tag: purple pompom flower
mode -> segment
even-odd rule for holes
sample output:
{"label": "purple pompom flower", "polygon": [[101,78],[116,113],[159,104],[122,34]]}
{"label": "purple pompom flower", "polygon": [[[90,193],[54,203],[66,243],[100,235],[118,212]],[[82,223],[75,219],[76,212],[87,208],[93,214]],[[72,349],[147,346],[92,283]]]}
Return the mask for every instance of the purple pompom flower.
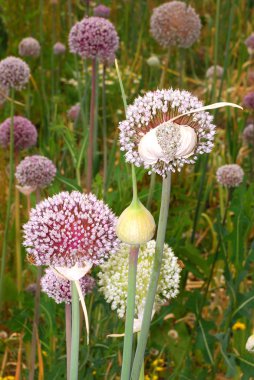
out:
{"label": "purple pompom flower", "polygon": [[77,104],[72,106],[67,112],[67,117],[72,121],[76,121],[79,116],[80,112],[80,105],[78,102]]}
{"label": "purple pompom flower", "polygon": [[213,79],[214,73],[215,70],[216,72],[216,77],[218,78],[222,78],[223,74],[223,70],[224,71],[222,67],[218,65],[214,66],[211,66],[206,72],[206,77],[209,79]]}
{"label": "purple pompom flower", "polygon": [[253,54],[254,50],[254,33],[253,33],[245,40],[245,44],[247,47],[249,54]]}
{"label": "purple pompom flower", "polygon": [[22,59],[15,57],[10,56],[0,61],[0,84],[5,87],[12,88],[18,90],[22,89],[26,85],[29,80],[30,75],[30,71],[29,67]]}
{"label": "purple pompom flower", "polygon": [[94,15],[94,16],[98,17],[109,18],[110,14],[110,8],[102,4],[99,4],[99,5],[95,7],[93,11]]}
{"label": "purple pompom flower", "polygon": [[252,123],[250,124],[249,124],[244,128],[243,133],[243,138],[246,143],[254,145],[254,124]]}
{"label": "purple pompom flower", "polygon": [[24,226],[24,245],[27,249],[29,261],[36,265],[50,265],[54,267],[63,267],[72,268],[76,266],[81,268],[90,265],[97,265],[101,263],[109,257],[110,253],[114,253],[117,248],[119,243],[115,232],[115,228],[117,219],[113,213],[104,202],[99,200],[92,194],[82,194],[76,191],[69,193],[64,191],[39,203],[35,208],[31,210],[29,221]]}
{"label": "purple pompom flower", "polygon": [[[54,299],[57,304],[58,304],[63,302],[67,304],[71,304],[72,300],[71,293],[71,282],[63,277],[58,275],[54,270],[47,268],[44,275],[41,279],[41,283],[42,291],[48,295],[49,297]],[[95,279],[89,275],[86,275],[79,280],[79,281],[83,296],[84,296],[92,291],[95,285]]]}
{"label": "purple pompom flower", "polygon": [[[36,128],[27,118],[20,116],[14,116],[13,120],[14,124],[14,147],[15,151],[18,151],[29,148],[35,145],[37,141],[37,132]],[[10,140],[10,136],[11,118],[7,118],[0,126],[0,145],[5,148],[9,147]]]}
{"label": "purple pompom flower", "polygon": [[52,161],[45,157],[38,155],[32,155],[34,156],[29,156],[20,162],[16,169],[16,178],[19,184],[23,186],[34,188],[43,188],[51,184],[56,174],[56,168]]}
{"label": "purple pompom flower", "polygon": [[66,46],[62,43],[60,42],[56,42],[58,43],[55,43],[53,47],[53,51],[55,55],[61,55],[65,54],[66,50]]}
{"label": "purple pompom flower", "polygon": [[79,55],[84,58],[97,58],[101,61],[106,61],[112,57],[115,53],[119,46],[119,38],[114,26],[111,22],[103,18],[99,17],[88,17],[77,23],[73,26],[70,32],[69,37],[69,43],[70,51]]}
{"label": "purple pompom flower", "polygon": [[254,92],[252,92],[248,93],[248,94],[244,96],[243,101],[243,105],[248,108],[250,109],[254,109]]}
{"label": "purple pompom flower", "polygon": [[120,122],[120,140],[121,150],[125,152],[126,161],[132,163],[138,167],[143,166],[151,171],[148,173],[155,172],[165,177],[167,172],[176,170],[180,171],[185,163],[189,164],[194,163],[198,154],[208,153],[212,150],[215,131],[215,127],[212,123],[213,118],[208,112],[202,111],[183,116],[172,122],[171,119],[186,112],[200,108],[204,105],[197,98],[187,91],[168,89],[170,90],[159,90],[147,93],[143,96],[136,99],[133,104],[128,107],[126,120]]}
{"label": "purple pompom flower", "polygon": [[163,47],[168,48],[172,46],[177,46],[187,48],[191,46],[199,38],[201,27],[200,19],[195,10],[184,2],[180,1],[173,1],[161,5],[153,9],[153,13],[150,22],[150,31],[155,40]]}
{"label": "purple pompom flower", "polygon": [[41,47],[39,43],[35,38],[31,37],[27,37],[27,38],[22,39],[20,43],[19,44],[19,54],[24,57],[33,57],[35,58],[39,56],[40,54]]}
{"label": "purple pompom flower", "polygon": [[218,168],[216,174],[217,182],[226,187],[232,188],[233,187],[237,187],[242,183],[244,175],[244,173],[242,169],[239,165],[235,164],[230,164],[228,165],[224,165]]}

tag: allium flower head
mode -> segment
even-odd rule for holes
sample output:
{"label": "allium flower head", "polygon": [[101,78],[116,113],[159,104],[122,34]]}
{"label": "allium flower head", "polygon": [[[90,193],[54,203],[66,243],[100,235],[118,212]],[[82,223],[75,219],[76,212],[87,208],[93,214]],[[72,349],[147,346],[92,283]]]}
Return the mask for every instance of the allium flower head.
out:
{"label": "allium flower head", "polygon": [[[107,302],[111,304],[112,309],[117,311],[119,317],[124,318],[126,311],[128,285],[128,263],[130,246],[126,244],[122,243],[117,253],[111,256],[109,260],[101,266],[101,272],[98,274],[100,290],[104,295]],[[180,275],[181,269],[177,262],[177,258],[170,247],[164,243],[164,251],[161,271],[154,306],[154,311],[158,310],[165,303],[172,298],[176,297],[179,292]],[[138,258],[137,271],[136,297],[135,304],[135,318],[142,318],[146,298],[152,269],[155,252],[155,240],[149,242],[140,246]]]}
{"label": "allium flower head", "polygon": [[103,18],[99,17],[86,17],[81,21],[75,24],[72,28],[69,35],[69,45],[71,53],[76,53],[85,58],[97,58],[101,61],[106,61],[112,58],[118,48],[119,44],[119,38],[114,26],[111,22]]}
{"label": "allium flower head", "polygon": [[182,114],[188,111],[202,107],[202,103],[197,98],[186,91],[168,89],[170,90],[158,90],[154,92],[149,92],[144,95],[137,98],[132,105],[128,107],[126,120],[120,122],[120,140],[121,150],[125,152],[126,161],[132,163],[137,166],[143,166],[163,176],[169,171],[181,170],[182,166],[186,163],[194,163],[198,154],[208,153],[212,150],[215,131],[215,125],[212,124],[213,117],[207,112],[201,111],[180,117],[173,122],[169,121],[174,117]]}
{"label": "allium flower head", "polygon": [[[57,304],[61,303],[63,302],[69,305],[72,301],[71,290],[71,281],[68,280],[56,274],[54,270],[48,268],[45,270],[45,274],[41,279],[41,283],[42,291],[48,295],[49,297],[54,299]],[[84,296],[92,291],[95,285],[95,279],[89,275],[85,275],[87,276],[82,277],[79,281],[83,296]]]}
{"label": "allium flower head", "polygon": [[39,56],[40,54],[41,47],[40,44],[35,38],[31,37],[27,37],[27,38],[22,39],[20,43],[19,44],[19,54],[24,57],[33,57],[35,58]]}
{"label": "allium flower head", "polygon": [[110,14],[110,8],[102,4],[99,4],[99,5],[95,7],[93,11],[94,15],[94,16],[98,17],[109,18]]}
{"label": "allium flower head", "polygon": [[247,340],[245,348],[246,348],[246,350],[252,353],[254,353],[254,334],[250,335],[252,336],[249,336],[248,340]]}
{"label": "allium flower head", "polygon": [[55,55],[61,55],[65,54],[66,50],[66,46],[62,43],[60,42],[56,42],[58,43],[55,43],[53,47],[53,51]]}
{"label": "allium flower head", "polygon": [[246,95],[245,96],[243,100],[243,105],[248,108],[250,109],[254,109],[254,92],[251,92]]}
{"label": "allium flower head", "polygon": [[35,208],[31,210],[29,221],[24,226],[24,245],[27,249],[29,261],[36,265],[47,265],[71,268],[77,264],[81,267],[86,263],[97,265],[103,262],[112,253],[117,249],[119,243],[115,233],[116,217],[104,202],[99,200],[92,194],[84,194],[74,191],[70,193],[66,192],[62,192],[39,203]]}
{"label": "allium flower head", "polygon": [[[37,141],[37,132],[36,128],[27,118],[20,116],[14,116],[14,121],[13,119],[14,125],[14,150],[18,151],[29,148],[35,145]],[[10,136],[11,118],[7,118],[0,126],[0,145],[5,148],[9,147],[10,140]]]}
{"label": "allium flower head", "polygon": [[45,157],[38,155],[32,155],[34,156],[29,156],[20,162],[16,169],[16,176],[18,183],[22,186],[28,186],[34,188],[43,188],[49,185],[53,180],[56,174],[56,168],[52,161]]}
{"label": "allium flower head", "polygon": [[22,59],[10,56],[0,61],[0,84],[5,87],[12,88],[18,90],[22,89],[26,84],[29,81],[30,71],[29,67]]}
{"label": "allium flower head", "polygon": [[72,106],[67,112],[67,117],[72,121],[76,121],[79,116],[80,112],[80,105],[78,102],[77,104]]}
{"label": "allium flower head", "polygon": [[242,169],[239,165],[235,164],[230,164],[228,165],[224,165],[218,168],[216,173],[217,181],[222,185],[230,188],[234,187],[238,187],[242,182],[243,181],[244,173]]}
{"label": "allium flower head", "polygon": [[206,72],[206,76],[209,80],[210,78],[212,79],[214,75],[214,71],[216,71],[216,76],[217,78],[221,78],[223,75],[223,71],[224,71],[222,67],[218,65],[214,66],[211,66]]}
{"label": "allium flower head", "polygon": [[146,62],[147,62],[147,64],[151,67],[160,67],[160,61],[158,57],[154,55],[153,55],[149,57]]}
{"label": "allium flower head", "polygon": [[2,86],[0,86],[0,105],[4,104],[6,100],[6,96],[7,98],[9,94],[9,90],[8,87]]}
{"label": "allium flower head", "polygon": [[254,146],[254,124],[250,123],[252,124],[249,124],[244,128],[243,133],[243,138],[245,142],[249,144],[253,144]]}
{"label": "allium flower head", "polygon": [[153,9],[153,13],[150,22],[150,31],[155,40],[163,47],[168,48],[172,46],[177,46],[187,48],[191,46],[199,38],[201,27],[200,19],[195,10],[184,2],[180,1],[172,1],[161,5]]}
{"label": "allium flower head", "polygon": [[253,33],[245,40],[245,44],[247,47],[249,54],[253,54],[254,50],[254,33]]}

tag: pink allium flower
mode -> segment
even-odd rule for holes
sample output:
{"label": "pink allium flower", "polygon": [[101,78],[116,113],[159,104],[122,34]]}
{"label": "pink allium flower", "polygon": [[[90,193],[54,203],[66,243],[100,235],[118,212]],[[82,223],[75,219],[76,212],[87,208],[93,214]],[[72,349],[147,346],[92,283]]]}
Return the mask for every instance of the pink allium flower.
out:
{"label": "pink allium flower", "polygon": [[72,121],[76,121],[79,116],[80,112],[80,105],[78,102],[77,104],[72,106],[67,112],[67,117]]}
{"label": "pink allium flower", "polygon": [[180,171],[185,163],[190,164],[194,163],[198,154],[208,153],[212,150],[215,131],[215,127],[212,123],[213,118],[208,112],[202,111],[181,117],[172,123],[170,119],[191,110],[202,107],[203,104],[197,98],[187,91],[168,89],[170,90],[159,90],[147,93],[143,96],[138,97],[127,109],[127,119],[119,123],[120,133],[120,140],[121,150],[125,152],[126,161],[132,163],[138,167],[143,166],[152,172],[156,172],[160,175],[165,176],[168,171]]}
{"label": "pink allium flower", "polygon": [[251,92],[246,95],[245,96],[243,99],[243,105],[248,108],[250,109],[254,109],[254,92]]}
{"label": "pink allium flower", "polygon": [[155,40],[163,47],[168,48],[171,46],[177,46],[187,48],[191,46],[199,38],[201,27],[200,19],[195,10],[184,2],[180,1],[172,1],[161,5],[153,9],[153,13],[150,22],[150,31]]}
{"label": "pink allium flower", "polygon": [[254,124],[252,123],[250,124],[249,124],[244,128],[243,133],[243,139],[244,139],[246,143],[251,144],[253,144],[254,146]]}
{"label": "pink allium flower", "polygon": [[39,203],[35,208],[31,210],[29,221],[24,226],[24,245],[27,249],[29,261],[36,265],[47,265],[72,268],[76,264],[82,267],[86,263],[97,265],[101,263],[108,258],[110,254],[115,252],[119,243],[115,233],[116,217],[106,204],[99,200],[92,194],[82,194],[76,191],[69,193],[64,191]]}
{"label": "pink allium flower", "polygon": [[99,4],[99,5],[95,7],[93,11],[94,15],[94,16],[98,17],[109,18],[111,10],[110,9],[110,8],[102,4]]}
{"label": "pink allium flower", "polygon": [[97,58],[103,61],[107,60],[112,57],[115,53],[119,46],[119,38],[114,26],[111,22],[103,18],[99,17],[88,17],[77,23],[73,26],[70,32],[69,37],[69,45],[71,53],[76,53],[85,58]]}
{"label": "pink allium flower", "polygon": [[[14,149],[17,151],[21,150],[26,149],[35,145],[37,141],[37,132],[36,128],[27,118],[20,116],[14,116]],[[9,147],[10,139],[10,134],[11,118],[7,118],[0,126],[0,144],[5,148]]]}
{"label": "pink allium flower", "polygon": [[24,57],[33,57],[35,58],[39,56],[40,54],[41,47],[39,43],[35,38],[31,37],[27,37],[27,38],[22,39],[20,43],[19,44],[19,54]]}
{"label": "pink allium flower", "polygon": [[245,40],[245,44],[247,47],[249,54],[252,54],[254,51],[254,33],[253,33]]}
{"label": "pink allium flower", "polygon": [[56,168],[52,161],[45,157],[38,155],[32,155],[34,156],[29,156],[22,160],[19,164],[16,169],[16,173],[15,173],[18,183],[22,186],[28,186],[34,188],[43,188],[49,185],[53,181],[56,174]]}
{"label": "pink allium flower", "polygon": [[234,187],[238,187],[242,182],[243,181],[244,173],[242,169],[239,165],[235,164],[230,164],[228,165],[224,165],[218,168],[216,173],[217,181],[222,185],[230,188]]}
{"label": "pink allium flower", "polygon": [[214,75],[214,71],[216,71],[216,77],[218,78],[222,78],[223,74],[223,70],[224,71],[222,67],[218,65],[214,66],[211,66],[206,72],[206,76],[207,78],[211,78],[212,79]]}
{"label": "pink allium flower", "polygon": [[10,96],[9,95],[9,91],[8,87],[2,86],[0,86],[0,105],[4,104],[6,100],[6,97]]}
{"label": "pink allium flower", "polygon": [[[61,276],[59,276],[51,269],[46,269],[44,275],[41,279],[41,283],[42,291],[48,295],[49,297],[54,299],[57,304],[61,303],[63,302],[69,305],[72,301],[71,290],[71,282]],[[95,279],[89,275],[86,275],[79,280],[79,281],[83,296],[84,296],[92,291],[95,285]]]}
{"label": "pink allium flower", "polygon": [[61,55],[65,54],[66,50],[66,46],[62,43],[60,42],[56,42],[58,43],[55,43],[53,47],[53,51],[55,55]]}
{"label": "pink allium flower", "polygon": [[25,63],[22,59],[10,56],[0,61],[0,83],[2,86],[12,88],[18,90],[22,89],[29,80],[30,72],[29,66]]}

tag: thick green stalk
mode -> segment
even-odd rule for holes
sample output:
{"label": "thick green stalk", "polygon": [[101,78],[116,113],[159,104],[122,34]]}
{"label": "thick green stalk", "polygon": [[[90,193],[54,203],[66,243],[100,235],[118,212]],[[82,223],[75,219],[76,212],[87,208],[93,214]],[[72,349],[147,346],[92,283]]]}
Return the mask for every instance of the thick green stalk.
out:
{"label": "thick green stalk", "polygon": [[[139,380],[144,380],[144,374],[145,376],[144,371],[144,361],[143,361],[139,377]],[[139,342],[140,332],[137,333],[138,338],[137,338]]]}
{"label": "thick green stalk", "polygon": [[36,345],[38,333],[39,316],[40,302],[40,283],[42,272],[42,267],[40,266],[37,271],[36,290],[35,298],[34,313],[33,327],[32,334],[31,351],[30,355],[29,372],[29,380],[34,380],[35,376],[35,370],[36,350]]}
{"label": "thick green stalk", "polygon": [[87,156],[87,192],[90,192],[92,187],[93,172],[94,150],[94,141],[95,121],[95,117],[96,95],[96,85],[97,77],[96,72],[97,74],[96,67],[96,58],[94,58],[92,62],[92,88],[91,92],[90,109],[90,115],[89,136],[89,142]]}
{"label": "thick green stalk", "polygon": [[134,245],[130,247],[129,260],[128,285],[127,305],[125,327],[124,345],[123,356],[123,361],[121,375],[121,380],[129,380],[131,368],[132,357],[133,335],[133,328],[135,309],[135,302],[136,284],[137,262],[139,249],[139,245]]}
{"label": "thick green stalk", "polygon": [[106,65],[103,65],[103,69],[102,88],[102,103],[103,123],[102,133],[103,137],[103,191],[104,199],[107,193],[107,154],[108,156],[107,147],[107,130],[106,109],[106,82],[105,84],[106,78]]}
{"label": "thick green stalk", "polygon": [[[29,380],[34,380],[35,370],[36,351],[36,347],[37,337],[39,336],[38,327],[39,323],[40,307],[40,282],[42,274],[42,268],[40,265],[37,270],[36,289],[34,305],[34,313],[33,326],[32,333],[31,350],[30,354],[29,371]],[[37,205],[40,201],[40,191],[37,187],[36,192],[36,203]]]}
{"label": "thick green stalk", "polygon": [[14,172],[14,90],[12,90],[11,93],[10,116],[11,120],[10,131],[9,162],[9,169],[10,167],[9,176],[9,188],[7,204],[5,223],[4,233],[2,247],[2,258],[1,262],[0,283],[0,305],[2,302],[3,278],[4,277],[6,260],[7,248],[8,237],[11,212],[12,190],[13,186]]}
{"label": "thick green stalk", "polygon": [[149,332],[150,325],[151,321],[154,302],[157,289],[161,266],[163,255],[163,250],[164,246],[167,223],[169,206],[170,199],[171,179],[171,174],[172,173],[168,172],[167,177],[163,179],[162,192],[160,212],[157,236],[154,262],[149,287],[147,294],[146,302],[144,312],[141,330],[136,352],[133,364],[131,375],[131,380],[138,380],[139,378],[141,367],[144,359],[144,355]]}
{"label": "thick green stalk", "polygon": [[[15,243],[16,263],[16,271],[17,289],[19,293],[21,292],[22,288],[22,266],[21,249],[20,228],[20,195],[19,191],[15,186]],[[19,157],[17,151],[15,154],[15,166],[17,166]]]}
{"label": "thick green stalk", "polygon": [[71,284],[72,300],[72,324],[71,349],[71,353],[70,374],[70,380],[78,380],[78,375],[79,353],[79,302],[79,298],[75,283],[73,280]]}
{"label": "thick green stalk", "polygon": [[67,367],[66,365],[67,373],[67,380],[70,380],[70,367],[71,349],[71,306],[70,304],[66,304],[65,307],[65,313],[66,331],[66,353],[67,361],[66,359]]}
{"label": "thick green stalk", "polygon": [[148,210],[150,210],[153,197],[154,191],[156,180],[156,173],[153,172],[151,175],[150,182],[149,190],[148,195],[147,202],[146,206]]}

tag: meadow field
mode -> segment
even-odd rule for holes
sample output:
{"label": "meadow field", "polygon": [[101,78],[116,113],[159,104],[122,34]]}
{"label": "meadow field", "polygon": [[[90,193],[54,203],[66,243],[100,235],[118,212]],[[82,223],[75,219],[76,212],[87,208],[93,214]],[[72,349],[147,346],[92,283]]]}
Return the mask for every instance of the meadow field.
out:
{"label": "meadow field", "polygon": [[199,0],[166,2],[157,0],[106,0],[102,3],[86,0],[0,0],[0,344],[0,380],[82,380],[102,379],[109,380],[254,380],[254,30],[254,0]]}

